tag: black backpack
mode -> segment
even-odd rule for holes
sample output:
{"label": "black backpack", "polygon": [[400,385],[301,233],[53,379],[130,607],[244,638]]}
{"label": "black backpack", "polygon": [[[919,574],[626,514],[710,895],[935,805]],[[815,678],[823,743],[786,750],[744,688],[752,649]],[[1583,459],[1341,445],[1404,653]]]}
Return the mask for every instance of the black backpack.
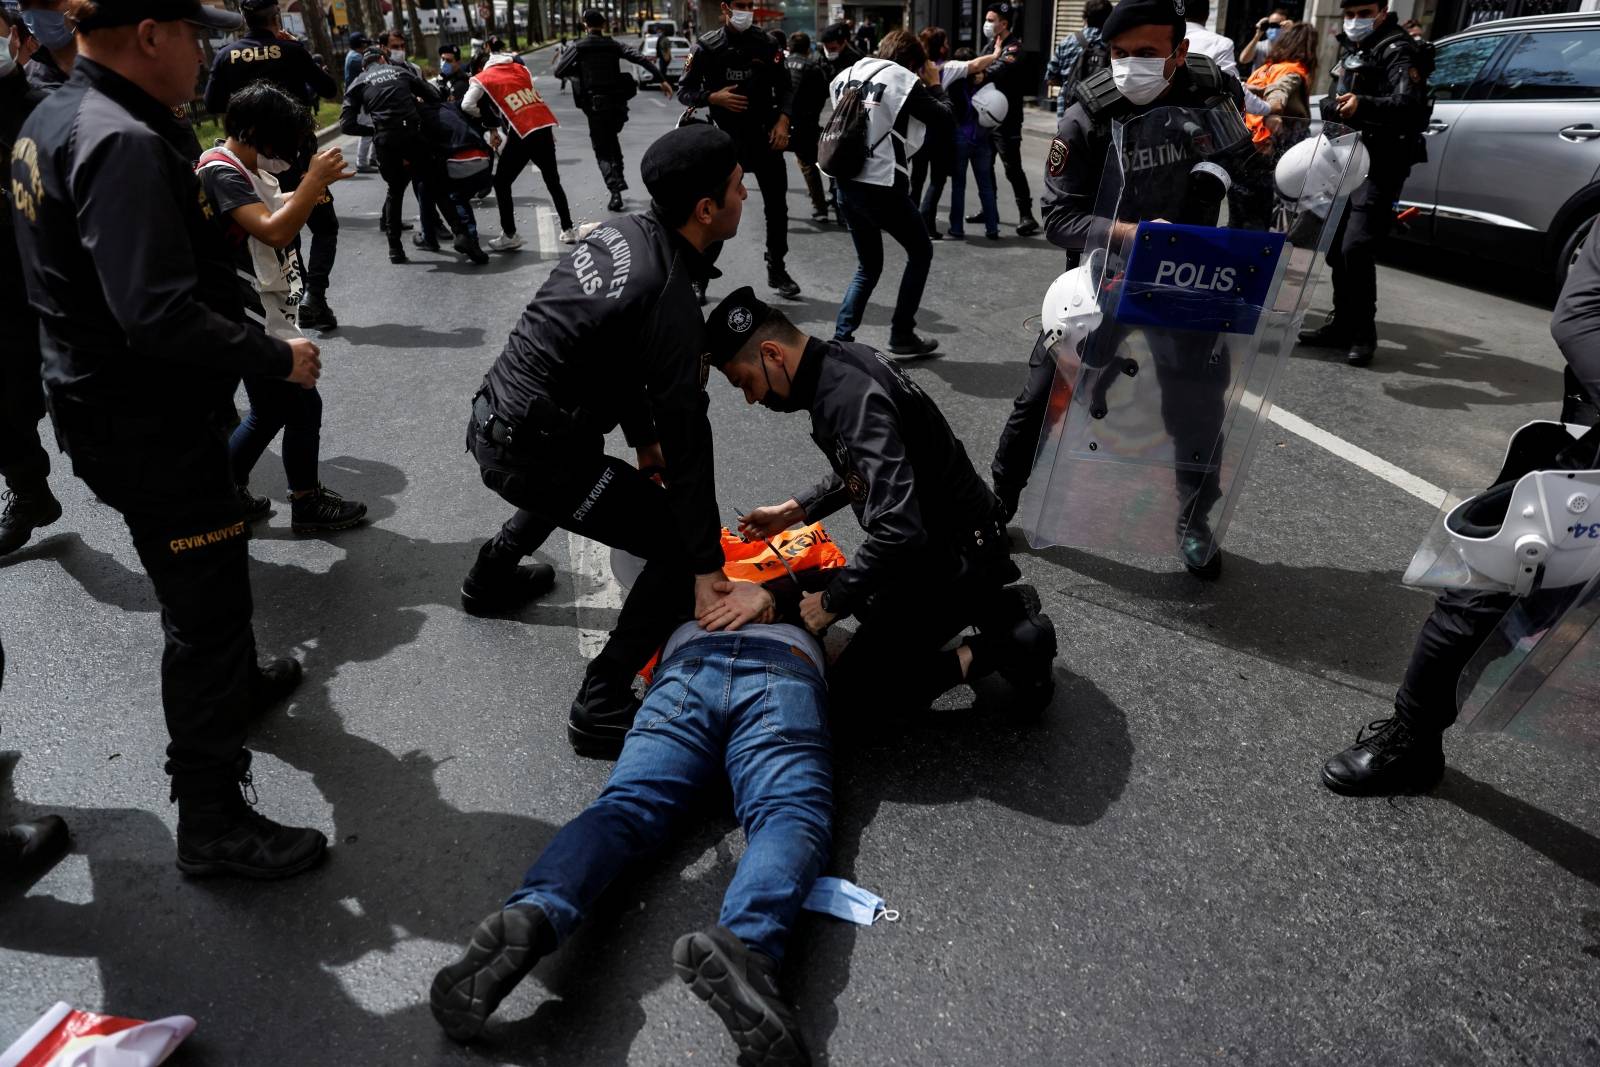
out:
{"label": "black backpack", "polygon": [[1080,45],[1078,54],[1063,83],[1063,91],[1068,93],[1083,80],[1102,70],[1110,69],[1110,56],[1109,47],[1102,36],[1091,42],[1081,30],[1074,32]]}
{"label": "black backpack", "polygon": [[[874,84],[870,76],[862,82],[849,88],[843,95],[820,135],[817,151],[817,165],[832,178],[840,180],[852,179],[861,172],[877,145],[868,143],[870,124],[864,96]],[[893,64],[886,59],[874,73],[880,72]]]}

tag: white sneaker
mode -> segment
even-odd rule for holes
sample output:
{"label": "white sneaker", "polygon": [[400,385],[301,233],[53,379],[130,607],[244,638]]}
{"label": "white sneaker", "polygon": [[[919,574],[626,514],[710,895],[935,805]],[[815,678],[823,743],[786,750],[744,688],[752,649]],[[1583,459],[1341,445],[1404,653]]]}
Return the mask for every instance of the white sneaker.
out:
{"label": "white sneaker", "polygon": [[574,226],[560,231],[559,238],[562,243],[571,244],[576,244],[579,238],[577,226]]}
{"label": "white sneaker", "polygon": [[488,250],[505,252],[514,250],[523,246],[524,242],[520,236],[514,235],[500,235],[490,240],[487,245]]}

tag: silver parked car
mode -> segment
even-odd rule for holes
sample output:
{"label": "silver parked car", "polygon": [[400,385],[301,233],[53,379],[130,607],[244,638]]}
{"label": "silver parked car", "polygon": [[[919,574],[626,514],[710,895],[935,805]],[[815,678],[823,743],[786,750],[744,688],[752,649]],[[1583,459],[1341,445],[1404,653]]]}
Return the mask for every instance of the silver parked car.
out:
{"label": "silver parked car", "polygon": [[1402,192],[1402,206],[1420,209],[1403,236],[1443,249],[1488,256],[1511,267],[1551,271],[1561,281],[1600,211],[1600,12],[1513,18],[1481,24],[1441,40],[1430,85],[1436,100],[1426,134],[1429,159],[1413,168]]}

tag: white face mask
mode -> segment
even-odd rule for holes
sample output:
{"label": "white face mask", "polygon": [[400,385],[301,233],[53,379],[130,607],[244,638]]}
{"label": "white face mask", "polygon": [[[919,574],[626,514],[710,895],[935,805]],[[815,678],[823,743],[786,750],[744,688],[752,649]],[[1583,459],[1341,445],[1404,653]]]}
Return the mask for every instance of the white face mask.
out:
{"label": "white face mask", "polygon": [[399,64],[403,64],[406,60],[406,52],[402,49],[390,49],[389,56],[392,62]]}
{"label": "white face mask", "polygon": [[1137,105],[1147,104],[1159,97],[1166,89],[1169,79],[1165,72],[1166,58],[1130,58],[1112,59],[1111,66],[1113,81],[1120,93],[1131,102]]}
{"label": "white face mask", "polygon": [[992,21],[985,21],[983,25],[983,36],[987,39],[992,39],[995,34],[995,23]]}
{"label": "white face mask", "polygon": [[730,10],[729,19],[729,26],[735,30],[742,32],[747,30],[753,25],[754,11]]}
{"label": "white face mask", "polygon": [[9,35],[5,38],[0,38],[0,79],[9,76],[15,69],[17,65],[12,50]]}
{"label": "white face mask", "polygon": [[287,171],[291,166],[290,162],[272,157],[258,155],[258,168],[267,173],[276,175]]}
{"label": "white face mask", "polygon": [[1343,30],[1346,36],[1353,42],[1359,43],[1373,32],[1378,21],[1374,18],[1343,19]]}

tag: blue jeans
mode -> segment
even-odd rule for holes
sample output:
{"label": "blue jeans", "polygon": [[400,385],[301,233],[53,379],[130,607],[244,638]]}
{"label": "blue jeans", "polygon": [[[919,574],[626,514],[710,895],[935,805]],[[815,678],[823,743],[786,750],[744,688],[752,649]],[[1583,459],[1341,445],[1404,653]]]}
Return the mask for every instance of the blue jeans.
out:
{"label": "blue jeans", "polygon": [[320,445],[322,403],[317,389],[306,389],[282,379],[246,375],[243,384],[251,406],[227,443],[235,484],[247,485],[252,470],[280,428],[284,432],[283,463],[288,487],[292,493],[315,490],[319,483],[317,470]]}
{"label": "blue jeans", "polygon": [[558,832],[505,905],[532,904],[544,910],[560,942],[570,936],[605,889],[639,859],[667,846],[700,795],[726,777],[732,786],[735,811],[748,845],[725,895],[719,921],[753,949],[781,962],[790,929],[831,848],[832,757],[825,715],[823,678],[817,667],[785,643],[733,633],[705,638],[685,646],[657,671],[605,790],[587,809]]}
{"label": "blue jeans", "polygon": [[839,193],[843,211],[858,257],[858,267],[845,293],[836,320],[835,340],[852,339],[883,269],[883,233],[887,233],[905,249],[907,257],[891,322],[891,340],[907,338],[915,332],[915,312],[920,303],[934,252],[918,207],[904,189],[872,185],[854,181],[839,182]]}
{"label": "blue jeans", "polygon": [[987,236],[996,236],[999,232],[993,147],[988,132],[970,120],[958,129],[956,140],[956,162],[952,176],[951,211],[948,230],[951,235],[962,235],[965,212],[964,202],[967,172],[969,162],[975,177]]}

